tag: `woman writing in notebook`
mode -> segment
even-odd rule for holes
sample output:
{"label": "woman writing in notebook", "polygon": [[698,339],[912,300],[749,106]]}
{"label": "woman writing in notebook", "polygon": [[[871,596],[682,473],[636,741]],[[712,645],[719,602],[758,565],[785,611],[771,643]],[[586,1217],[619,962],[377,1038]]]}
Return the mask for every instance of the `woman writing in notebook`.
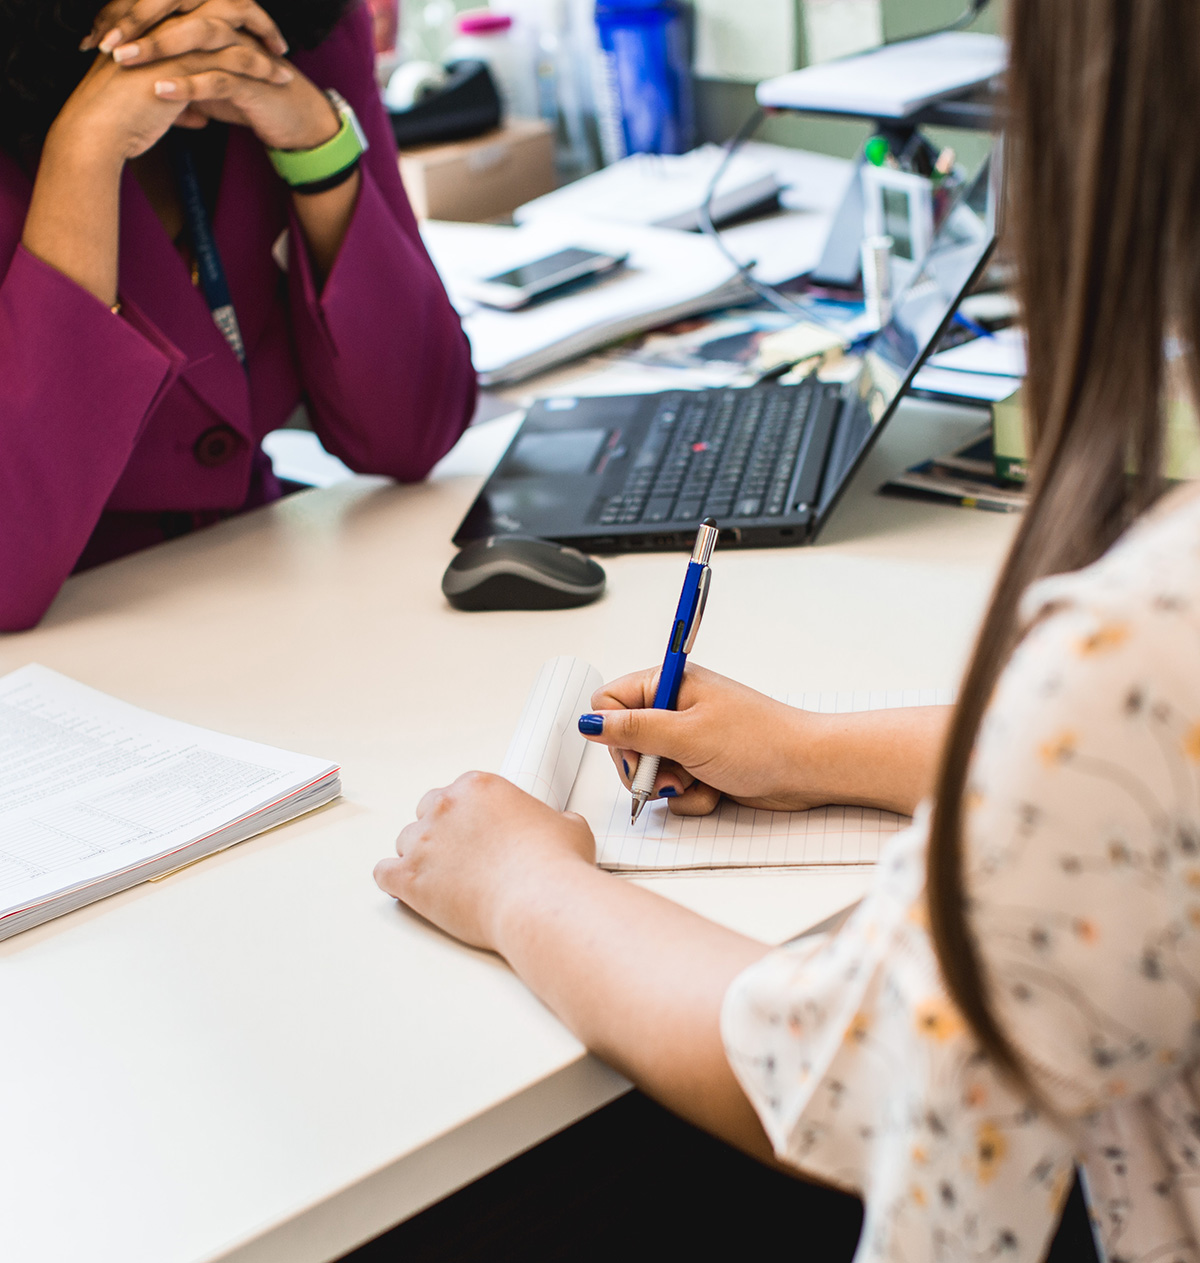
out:
{"label": "woman writing in notebook", "polygon": [[1009,227],[1028,327],[1033,498],[999,580],[954,712],[825,717],[797,713],[690,666],[676,714],[652,712],[653,673],[619,679],[594,699],[620,774],[631,750],[675,759],[659,775],[676,811],[710,811],[720,792],[766,808],[855,801],[917,813],[914,825],[883,850],[871,892],[839,929],[772,952],[592,867],[592,838],[582,820],[558,815],[496,778],[474,774],[429,795],[376,875],[383,887],[455,935],[498,952],[591,1048],[669,1108],[737,1145],[864,1196],[866,1217],[860,1259],[1043,1258],[1078,1163],[1108,1258],[1148,1260],[1200,1258],[1200,500],[1191,488],[1163,493],[1164,345],[1178,345],[1196,390],[1200,321],[1200,140],[1191,121],[1200,91],[1200,7],[1191,0],[1011,0]]}
{"label": "woman writing in notebook", "polygon": [[391,133],[374,84],[371,18],[362,4],[340,0],[261,5],[244,0],[0,0],[0,631],[27,627],[38,621],[68,573],[274,499],[281,491],[259,443],[304,401],[324,444],[355,469],[418,480],[451,445],[469,418],[475,389],[465,337],[422,245],[400,182]]}

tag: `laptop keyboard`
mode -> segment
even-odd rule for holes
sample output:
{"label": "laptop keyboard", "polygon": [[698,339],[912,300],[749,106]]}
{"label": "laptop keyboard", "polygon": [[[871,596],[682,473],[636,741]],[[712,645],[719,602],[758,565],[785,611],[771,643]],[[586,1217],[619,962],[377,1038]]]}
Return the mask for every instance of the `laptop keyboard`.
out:
{"label": "laptop keyboard", "polygon": [[779,516],[787,509],[787,495],[809,415],[818,392],[807,381],[796,387],[762,390],[730,389],[664,397],[621,492],[603,502],[598,522],[602,525],[696,521],[708,516],[720,519]]}

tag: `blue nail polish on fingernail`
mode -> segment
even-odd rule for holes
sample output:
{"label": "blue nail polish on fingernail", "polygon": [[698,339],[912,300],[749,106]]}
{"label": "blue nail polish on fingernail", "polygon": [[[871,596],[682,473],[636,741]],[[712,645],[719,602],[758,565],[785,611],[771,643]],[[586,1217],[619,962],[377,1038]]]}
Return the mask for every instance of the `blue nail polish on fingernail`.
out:
{"label": "blue nail polish on fingernail", "polygon": [[631,774],[630,769],[630,765],[626,759],[622,759],[622,765],[625,775],[628,776]]}
{"label": "blue nail polish on fingernail", "polygon": [[596,714],[584,714],[578,720],[578,730],[585,735],[601,735],[603,731],[603,717]]}
{"label": "blue nail polish on fingernail", "polygon": [[678,791],[672,786],[664,786],[659,792],[658,797],[663,798],[673,798],[678,795]]}

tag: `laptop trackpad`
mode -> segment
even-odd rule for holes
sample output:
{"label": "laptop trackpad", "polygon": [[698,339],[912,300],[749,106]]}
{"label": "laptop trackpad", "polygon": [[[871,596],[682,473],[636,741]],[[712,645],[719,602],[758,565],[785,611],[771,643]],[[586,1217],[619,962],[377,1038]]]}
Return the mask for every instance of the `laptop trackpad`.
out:
{"label": "laptop trackpad", "polygon": [[514,477],[587,473],[593,468],[611,432],[607,429],[586,428],[548,431],[530,431],[522,434],[503,462],[502,470],[505,475]]}

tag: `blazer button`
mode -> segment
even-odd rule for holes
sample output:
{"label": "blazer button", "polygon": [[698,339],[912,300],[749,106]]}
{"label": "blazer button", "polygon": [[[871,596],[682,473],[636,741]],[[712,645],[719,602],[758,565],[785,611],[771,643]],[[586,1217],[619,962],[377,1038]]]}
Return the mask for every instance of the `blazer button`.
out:
{"label": "blazer button", "polygon": [[221,466],[234,456],[240,443],[240,436],[227,425],[218,425],[210,428],[201,434],[193,446],[193,453],[198,463],[205,468],[215,468]]}

